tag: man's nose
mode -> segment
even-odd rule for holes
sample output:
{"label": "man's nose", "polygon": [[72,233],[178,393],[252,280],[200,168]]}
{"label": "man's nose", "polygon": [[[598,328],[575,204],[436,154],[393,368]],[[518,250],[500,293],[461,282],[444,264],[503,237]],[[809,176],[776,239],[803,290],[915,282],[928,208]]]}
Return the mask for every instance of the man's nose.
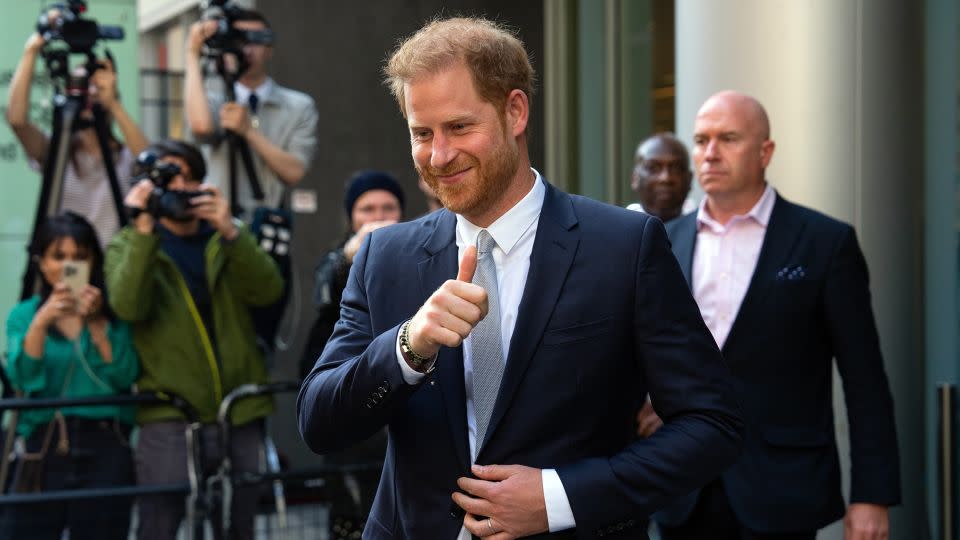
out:
{"label": "man's nose", "polygon": [[432,140],[430,165],[435,168],[442,169],[451,163],[456,155],[456,151],[451,145],[449,140],[443,134],[435,134]]}
{"label": "man's nose", "polygon": [[716,159],[718,155],[717,152],[717,140],[711,140],[705,145],[704,152],[704,156],[708,159]]}

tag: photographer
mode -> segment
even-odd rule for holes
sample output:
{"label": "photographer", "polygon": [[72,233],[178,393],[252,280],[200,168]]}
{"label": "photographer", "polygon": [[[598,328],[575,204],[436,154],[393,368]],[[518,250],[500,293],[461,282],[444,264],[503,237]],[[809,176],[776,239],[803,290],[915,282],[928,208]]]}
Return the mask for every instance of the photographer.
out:
{"label": "photographer", "polygon": [[[340,303],[353,260],[366,238],[372,231],[397,223],[403,216],[405,197],[402,187],[390,174],[378,171],[364,171],[352,176],[345,193],[344,206],[349,230],[337,247],[323,254],[315,270],[314,305],[317,311],[317,318],[310,331],[300,365],[300,377],[305,377],[315,365],[340,316]],[[357,538],[362,530],[379,481],[379,471],[344,472],[342,482],[335,481],[330,484],[330,540]],[[325,456],[326,464],[347,465],[383,461],[386,445],[386,433],[382,430],[363,442],[339,453]]]}
{"label": "photographer", "polygon": [[404,190],[391,175],[378,171],[363,171],[353,176],[347,186],[344,198],[344,209],[346,213],[348,231],[336,247],[322,254],[313,273],[315,279],[313,301],[318,316],[310,331],[300,364],[300,377],[304,377],[312,370],[333,330],[340,315],[340,303],[353,259],[368,234],[376,229],[396,223],[402,218],[405,202]]}
{"label": "photographer", "polygon": [[[128,392],[140,369],[128,326],[115,318],[105,303],[102,251],[92,226],[80,216],[68,212],[45,220],[35,245],[31,246],[31,264],[36,265],[42,278],[40,293],[14,306],[7,320],[8,358],[4,368],[13,386],[29,398],[73,398],[111,395]],[[13,488],[16,493],[133,485],[134,481],[133,459],[128,440],[135,415],[132,407],[100,406],[20,411],[16,433],[25,439],[25,452],[19,452]],[[116,540],[127,539],[132,499],[126,497],[112,498],[107,506],[99,498],[6,507],[0,538],[59,538],[65,528],[73,539],[102,538]],[[71,269],[74,275],[86,274],[89,280],[71,280]]]}
{"label": "photographer", "polygon": [[[205,92],[200,61],[204,42],[217,33],[218,20],[206,20],[192,24],[187,46],[184,100],[189,128],[198,142],[209,145],[210,175],[211,181],[226,191],[229,185],[229,154],[223,130],[229,130],[246,140],[253,156],[255,170],[264,192],[264,201],[258,204],[254,199],[247,176],[238,157],[236,199],[244,211],[243,219],[250,222],[257,204],[275,207],[281,205],[286,187],[296,185],[304,176],[312,158],[316,143],[317,112],[313,99],[305,94],[279,85],[267,75],[267,65],[273,53],[272,47],[264,44],[246,43],[241,50],[247,66],[234,84],[236,102],[227,102],[223,93]],[[252,10],[230,9],[234,31],[261,31],[270,28],[262,14]]]}
{"label": "photographer", "polygon": [[[137,384],[141,390],[168,391],[184,398],[196,410],[203,424],[203,466],[210,473],[219,462],[220,449],[215,419],[223,397],[242,384],[268,382],[264,360],[255,343],[249,307],[273,303],[282,291],[281,277],[273,260],[257,246],[253,236],[242,223],[231,218],[228,204],[217,187],[200,183],[206,172],[202,155],[194,146],[178,141],[167,140],[152,144],[147,150],[156,154],[160,164],[176,164],[173,176],[160,179],[159,186],[148,180],[141,180],[129,192],[124,203],[131,209],[132,223],[118,234],[109,245],[106,260],[107,282],[112,292],[111,305],[119,317],[132,323],[134,340],[141,357],[142,374]],[[151,406],[138,410],[139,438],[136,450],[138,482],[145,485],[187,481],[185,420],[175,407]],[[262,419],[274,410],[271,398],[264,396],[242,401],[234,410],[230,454],[235,472],[256,472],[263,433]],[[181,496],[144,496],[139,501],[139,539],[173,539],[185,512]],[[232,505],[233,538],[251,538],[257,499],[256,488],[236,490]],[[185,209],[167,204],[163,200],[171,194],[189,202]]]}
{"label": "photographer", "polygon": [[[110,129],[110,148],[118,178],[126,178],[136,155],[146,147],[147,139],[120,102],[118,94],[116,73],[111,62],[104,58],[90,76],[90,87],[87,105],[80,114],[79,120],[89,126],[75,132],[71,137],[64,177],[61,209],[75,212],[86,218],[95,228],[101,245],[105,245],[120,226],[102,157],[103,153],[92,125],[94,103],[99,103],[110,118],[116,122],[123,136],[125,145],[114,138]],[[35,169],[41,171],[47,157],[51,137],[28,119],[29,99],[36,61],[47,41],[38,33],[34,33],[27,41],[23,55],[17,67],[9,90],[6,119]],[[55,19],[58,15],[54,9],[47,16]]]}

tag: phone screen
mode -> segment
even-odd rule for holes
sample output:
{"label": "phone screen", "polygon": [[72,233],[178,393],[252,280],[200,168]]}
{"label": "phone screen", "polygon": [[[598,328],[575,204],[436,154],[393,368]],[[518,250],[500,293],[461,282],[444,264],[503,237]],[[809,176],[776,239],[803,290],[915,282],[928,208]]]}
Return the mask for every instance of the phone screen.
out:
{"label": "phone screen", "polygon": [[78,299],[89,282],[90,267],[88,261],[64,261],[63,266],[62,280],[69,286],[74,296]]}

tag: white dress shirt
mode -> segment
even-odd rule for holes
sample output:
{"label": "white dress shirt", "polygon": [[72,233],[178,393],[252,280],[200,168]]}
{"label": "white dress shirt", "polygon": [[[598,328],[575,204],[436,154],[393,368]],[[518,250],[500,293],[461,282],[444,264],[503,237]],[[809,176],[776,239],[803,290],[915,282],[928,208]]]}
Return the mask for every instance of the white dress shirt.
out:
{"label": "white dress shirt", "polygon": [[242,104],[247,105],[251,94],[257,94],[259,104],[264,103],[273,88],[274,84],[273,80],[268,77],[265,81],[252,90],[238,81],[234,83],[235,102]]}
{"label": "white dress shirt", "polygon": [[[540,174],[531,168],[536,177],[533,187],[525,197],[486,229],[497,243],[492,252],[496,268],[500,304],[502,349],[505,363],[509,362],[509,347],[514,328],[530,265],[530,259],[546,190]],[[542,469],[542,478],[549,530],[553,532],[574,527],[575,523],[569,501],[558,475],[554,469]],[[472,461],[477,455],[476,426],[472,379],[473,371],[471,345],[471,336],[467,335],[462,345],[466,396],[466,408],[469,444]],[[462,259],[467,246],[474,245],[481,229],[460,215],[456,215],[456,242],[458,249],[458,261]],[[412,369],[403,358],[398,339],[396,350],[398,360],[405,381],[409,384],[418,384],[425,375]],[[470,533],[462,527],[457,540],[470,540]]]}
{"label": "white dress shirt", "polygon": [[[698,208],[697,204],[692,198],[688,197],[683,202],[681,210],[680,215],[685,215],[692,212]],[[647,213],[641,203],[636,202],[628,205],[625,209]]]}
{"label": "white dress shirt", "polygon": [[775,191],[768,184],[761,197],[746,215],[736,215],[723,226],[712,218],[706,208],[706,198],[701,202],[697,216],[697,235],[693,260],[692,290],[703,319],[718,345],[722,349],[750,284],[757,262],[776,197]]}

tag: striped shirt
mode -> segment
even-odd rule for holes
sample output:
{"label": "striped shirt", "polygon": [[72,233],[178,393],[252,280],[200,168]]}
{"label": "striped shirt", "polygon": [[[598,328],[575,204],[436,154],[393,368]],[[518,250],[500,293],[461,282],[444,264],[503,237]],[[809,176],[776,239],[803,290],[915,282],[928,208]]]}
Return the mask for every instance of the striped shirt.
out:
{"label": "striped shirt", "polygon": [[[82,151],[77,151],[72,159],[68,157],[65,167],[61,201],[59,207],[60,211],[69,211],[79,214],[88,220],[95,229],[101,246],[105,247],[112,237],[119,229],[120,225],[109,183],[109,179],[100,155]],[[125,195],[129,187],[134,157],[127,147],[123,147],[118,155],[114,156],[117,175],[121,194]],[[31,167],[38,171],[42,171],[41,165],[35,161],[31,161]]]}

